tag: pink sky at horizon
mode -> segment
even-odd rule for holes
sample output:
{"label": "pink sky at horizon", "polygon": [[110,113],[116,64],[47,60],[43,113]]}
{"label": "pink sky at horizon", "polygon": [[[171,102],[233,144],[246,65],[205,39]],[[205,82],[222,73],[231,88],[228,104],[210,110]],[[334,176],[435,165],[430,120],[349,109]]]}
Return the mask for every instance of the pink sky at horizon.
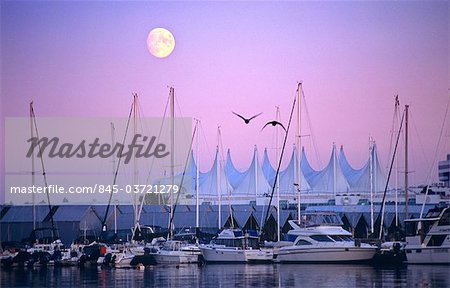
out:
{"label": "pink sky at horizon", "polygon": [[[250,165],[254,144],[258,146],[261,161],[264,147],[272,148],[275,142],[273,129],[260,130],[267,121],[275,119],[275,106],[280,106],[282,123],[287,123],[298,80],[302,82],[320,160],[316,159],[310,137],[303,139],[308,158],[314,168],[319,169],[327,164],[333,144],[343,145],[350,164],[356,168],[362,167],[368,159],[369,136],[375,138],[383,168],[388,164],[390,135],[394,106],[394,95],[398,94],[402,106],[410,104],[410,167],[412,184],[424,184],[430,169],[450,93],[449,60],[449,3],[445,1],[417,2],[202,2],[177,3],[173,2],[1,2],[1,63],[2,67],[1,108],[2,118],[13,116],[27,116],[29,100],[33,99],[38,116],[127,116],[133,93],[138,93],[145,116],[162,116],[170,85],[176,88],[177,100],[183,116],[200,118],[208,148],[203,140],[201,167],[204,172],[210,167],[217,139],[217,125],[221,126],[223,147],[231,149],[234,163],[241,170]],[[161,59],[152,56],[145,45],[148,32],[157,27],[166,28],[173,33],[176,43],[175,49],[169,57]],[[446,123],[443,144],[436,160],[443,160],[450,151],[450,124]],[[247,126],[230,111],[248,116],[264,112]],[[303,134],[312,134],[303,114]],[[294,139],[291,132],[286,156],[290,156]],[[2,166],[0,187],[4,187]],[[433,182],[438,179],[435,171]]]}

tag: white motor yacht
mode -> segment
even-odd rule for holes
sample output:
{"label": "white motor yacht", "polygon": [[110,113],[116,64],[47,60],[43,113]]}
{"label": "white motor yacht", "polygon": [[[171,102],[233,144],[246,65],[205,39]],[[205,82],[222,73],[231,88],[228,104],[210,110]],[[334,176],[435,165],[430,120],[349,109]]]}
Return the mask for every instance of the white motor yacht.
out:
{"label": "white motor yacht", "polygon": [[211,244],[205,245],[201,245],[200,247],[203,257],[206,262],[239,262],[243,263],[252,262],[271,262],[273,258],[273,249],[261,249],[259,246],[259,240],[257,236],[252,236],[243,233],[243,231],[239,229],[223,229],[215,239],[211,241]]}
{"label": "white motor yacht", "polygon": [[290,220],[289,223],[293,229],[288,232],[288,239],[295,239],[292,245],[282,247],[276,250],[275,254],[276,261],[281,262],[308,262],[313,263],[328,262],[332,263],[347,262],[362,262],[371,260],[376,253],[377,247],[368,244],[360,243],[354,240],[351,233],[342,228],[342,221],[333,213],[310,213],[302,216],[302,223],[298,223],[298,221]]}
{"label": "white motor yacht", "polygon": [[158,251],[154,255],[157,264],[178,264],[197,263],[199,260],[199,256],[201,253],[198,247],[194,245],[185,243],[181,241],[171,240],[165,242],[164,246]]}
{"label": "white motor yacht", "polygon": [[407,261],[408,264],[450,264],[450,207],[441,208],[434,208],[429,210],[425,217],[416,219],[409,219],[405,220],[406,234],[406,244],[405,248]]}

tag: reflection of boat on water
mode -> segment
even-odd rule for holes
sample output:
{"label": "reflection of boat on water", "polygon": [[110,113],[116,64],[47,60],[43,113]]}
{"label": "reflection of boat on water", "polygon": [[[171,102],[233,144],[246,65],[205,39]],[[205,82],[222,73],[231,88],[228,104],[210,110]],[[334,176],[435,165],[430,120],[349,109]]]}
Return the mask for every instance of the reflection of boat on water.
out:
{"label": "reflection of boat on water", "polygon": [[406,251],[407,263],[412,264],[450,264],[450,209],[448,206],[443,208],[434,208],[429,210],[425,217],[416,219],[409,219],[405,220],[406,232],[406,244],[405,249]]}
{"label": "reflection of boat on water", "polygon": [[297,221],[291,220],[289,222],[293,229],[288,232],[288,240],[295,239],[292,245],[279,248],[276,253],[276,260],[282,262],[345,262],[363,262],[371,260],[375,254],[377,248],[371,245],[355,241],[351,233],[342,228],[343,222],[333,213],[312,213],[303,215],[301,223]]}
{"label": "reflection of boat on water", "polygon": [[220,232],[216,239],[212,240],[210,244],[200,246],[203,257],[206,262],[240,262],[244,263],[251,262],[270,262],[273,258],[273,251],[270,249],[261,249],[259,246],[259,238],[256,236],[252,236],[243,233],[243,231],[239,229],[225,229],[221,232]]}

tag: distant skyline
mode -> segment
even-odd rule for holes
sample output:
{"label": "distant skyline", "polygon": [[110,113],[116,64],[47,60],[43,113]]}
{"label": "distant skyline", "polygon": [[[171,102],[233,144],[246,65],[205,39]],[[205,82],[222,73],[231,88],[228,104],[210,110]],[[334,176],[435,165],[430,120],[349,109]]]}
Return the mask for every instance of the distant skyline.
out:
{"label": "distant skyline", "polygon": [[[369,156],[369,137],[373,137],[377,144],[380,160],[384,168],[388,166],[391,131],[394,108],[394,96],[398,94],[402,111],[405,104],[410,105],[410,179],[412,185],[425,184],[431,166],[450,93],[449,22],[449,1],[355,2],[128,2],[31,2],[1,1],[1,115],[2,125],[0,187],[4,188],[4,118],[14,116],[28,116],[29,102],[33,99],[37,116],[69,116],[126,117],[134,93],[138,93],[144,116],[162,116],[169,91],[168,86],[173,86],[176,92],[178,116],[199,118],[202,122],[201,171],[209,170],[212,165],[217,138],[217,126],[221,127],[222,142],[224,149],[231,148],[234,164],[244,171],[250,164],[254,145],[258,145],[260,161],[265,147],[269,149],[270,157],[274,160],[275,129],[261,129],[266,122],[275,119],[276,106],[280,107],[282,123],[287,124],[298,81],[302,81],[309,118],[303,109],[302,134],[314,136],[318,152],[313,150],[312,137],[302,138],[310,164],[318,171],[328,163],[333,143],[344,146],[347,158],[354,168],[362,168]],[[174,51],[166,58],[156,58],[149,53],[146,42],[148,33],[159,26],[172,32],[176,42]],[[450,152],[450,123],[445,123],[443,143],[438,151],[437,162]],[[247,126],[232,111],[248,116],[264,112]],[[290,133],[286,155],[291,156],[294,128]],[[436,169],[432,181],[438,181]]]}

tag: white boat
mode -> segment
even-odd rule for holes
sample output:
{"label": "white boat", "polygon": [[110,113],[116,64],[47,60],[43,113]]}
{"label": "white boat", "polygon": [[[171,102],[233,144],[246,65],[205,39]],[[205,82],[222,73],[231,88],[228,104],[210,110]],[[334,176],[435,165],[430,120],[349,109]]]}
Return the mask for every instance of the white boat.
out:
{"label": "white boat", "polygon": [[292,245],[282,247],[276,250],[275,254],[276,261],[281,262],[308,262],[312,263],[329,262],[333,263],[348,262],[362,262],[371,260],[376,253],[377,247],[355,241],[351,233],[342,228],[342,221],[333,213],[313,213],[302,215],[302,222],[300,225],[298,221],[290,220],[289,222],[293,229],[288,232],[288,239],[295,239]]}
{"label": "white boat", "polygon": [[31,256],[31,262],[33,262],[33,265],[53,265],[60,260],[65,252],[67,252],[64,245],[59,238],[49,243],[43,243],[38,241],[31,246],[33,247],[28,248],[27,251]]}
{"label": "white boat", "polygon": [[69,250],[66,251],[62,253],[62,258],[56,263],[60,266],[75,266],[79,264],[80,259],[83,254],[83,247],[86,245],[72,243]]}
{"label": "white boat", "polygon": [[224,229],[217,237],[216,239],[212,240],[211,244],[205,245],[200,245],[200,249],[202,253],[203,257],[206,262],[239,262],[243,263],[252,262],[270,262],[273,258],[273,251],[270,249],[260,249],[258,243],[258,237],[254,236],[244,235],[241,229]]}
{"label": "white boat", "polygon": [[110,265],[116,268],[131,268],[131,263],[135,255],[131,250],[132,249],[125,244],[115,244],[111,246],[105,246],[100,249],[103,250],[99,253],[102,255],[98,258],[97,263],[99,265],[104,265],[108,266]]}
{"label": "white boat", "polygon": [[39,241],[33,244],[31,248],[27,249],[27,252],[31,253],[38,252],[48,252],[52,254],[56,251],[64,251],[65,249],[64,245],[59,238],[49,243],[42,243]]}
{"label": "white boat", "polygon": [[406,244],[405,248],[406,252],[407,263],[412,264],[450,264],[450,207],[442,208],[434,208],[429,210],[425,217],[416,219],[409,219],[405,220],[406,234]]}
{"label": "white boat", "polygon": [[157,264],[177,264],[198,263],[199,261],[198,257],[201,253],[197,246],[193,245],[189,245],[181,241],[170,240],[165,242],[164,246],[154,255]]}
{"label": "white boat", "polygon": [[131,267],[131,262],[135,256],[129,249],[124,249],[121,251],[113,253],[113,263],[114,267],[119,268],[127,268]]}

